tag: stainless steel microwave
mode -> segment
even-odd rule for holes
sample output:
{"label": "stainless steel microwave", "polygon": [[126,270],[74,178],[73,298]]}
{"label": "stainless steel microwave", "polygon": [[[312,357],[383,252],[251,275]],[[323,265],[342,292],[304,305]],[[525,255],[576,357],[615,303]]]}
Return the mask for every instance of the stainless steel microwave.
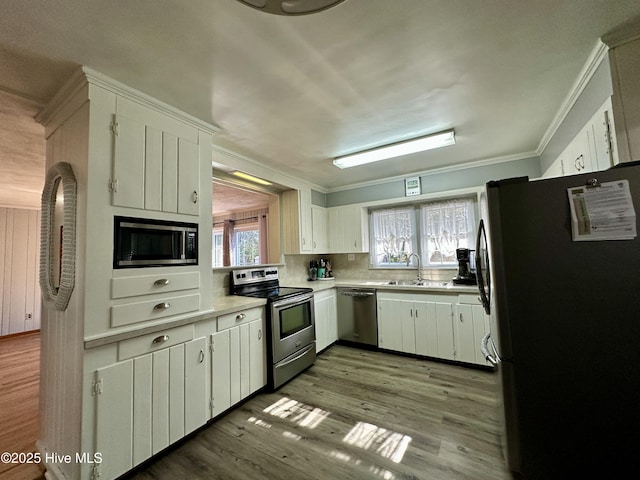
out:
{"label": "stainless steel microwave", "polygon": [[198,224],[138,218],[114,216],[114,253],[113,268],[117,269],[122,268],[190,265],[198,265]]}

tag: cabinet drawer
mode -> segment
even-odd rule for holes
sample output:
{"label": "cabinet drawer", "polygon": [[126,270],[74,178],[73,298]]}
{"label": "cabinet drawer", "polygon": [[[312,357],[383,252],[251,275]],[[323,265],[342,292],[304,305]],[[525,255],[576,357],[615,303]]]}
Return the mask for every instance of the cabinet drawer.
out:
{"label": "cabinet drawer", "polygon": [[189,295],[168,297],[140,302],[126,304],[111,307],[111,326],[115,327],[137,323],[199,310],[200,301],[200,294]]}
{"label": "cabinet drawer", "polygon": [[182,273],[150,275],[116,278],[112,278],[111,283],[111,295],[113,299],[167,292],[171,292],[190,289],[197,289],[200,285],[200,277],[199,272],[188,272]]}
{"label": "cabinet drawer", "polygon": [[121,341],[118,344],[118,359],[119,361],[147,354],[192,340],[194,337],[194,330],[193,325],[186,325],[160,331]]}
{"label": "cabinet drawer", "polygon": [[477,294],[459,294],[458,299],[458,303],[463,304],[479,305],[483,303],[479,297],[479,294],[475,293]]}
{"label": "cabinet drawer", "polygon": [[263,308],[260,307],[241,311],[217,317],[217,330],[220,331],[261,318],[263,313]]}

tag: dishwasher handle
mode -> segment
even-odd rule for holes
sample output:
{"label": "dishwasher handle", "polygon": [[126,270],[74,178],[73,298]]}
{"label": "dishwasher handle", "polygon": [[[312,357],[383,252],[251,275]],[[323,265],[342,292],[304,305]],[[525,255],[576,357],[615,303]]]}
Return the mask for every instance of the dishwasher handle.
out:
{"label": "dishwasher handle", "polygon": [[376,292],[369,291],[365,291],[352,290],[348,291],[343,291],[339,292],[341,295],[353,297],[367,297],[374,296]]}

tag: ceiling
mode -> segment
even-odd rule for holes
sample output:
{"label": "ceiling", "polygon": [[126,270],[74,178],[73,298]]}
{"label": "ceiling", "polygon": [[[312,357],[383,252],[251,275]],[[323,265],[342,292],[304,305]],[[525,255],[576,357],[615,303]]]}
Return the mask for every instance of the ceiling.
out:
{"label": "ceiling", "polygon": [[[3,0],[0,21],[0,133],[0,168],[3,194],[38,198],[43,183],[44,129],[31,120],[79,65],[84,65],[221,128],[214,142],[264,164],[327,189],[470,162],[531,155],[539,151],[542,139],[598,42],[599,37],[640,14],[638,0],[348,0],[328,10],[310,15],[287,17],[263,13],[233,0],[111,0],[60,0],[50,3]],[[336,156],[454,127],[457,145],[342,171],[330,162]],[[8,201],[0,196],[0,206]]]}

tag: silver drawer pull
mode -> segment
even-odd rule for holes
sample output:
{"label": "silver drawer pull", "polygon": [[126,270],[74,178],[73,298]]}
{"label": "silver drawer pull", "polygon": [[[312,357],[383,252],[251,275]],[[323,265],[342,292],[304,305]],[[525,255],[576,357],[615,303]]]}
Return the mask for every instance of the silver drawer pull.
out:
{"label": "silver drawer pull", "polygon": [[165,310],[171,307],[170,303],[165,302],[157,304],[152,308],[157,311],[164,310]]}
{"label": "silver drawer pull", "polygon": [[243,313],[236,315],[236,321],[240,321],[245,319],[246,315]]}
{"label": "silver drawer pull", "polygon": [[157,337],[151,342],[154,344],[160,344],[165,342],[169,340],[169,336],[167,335],[162,335]]}
{"label": "silver drawer pull", "polygon": [[170,280],[166,279],[159,279],[154,282],[154,286],[165,286],[170,284]]}

